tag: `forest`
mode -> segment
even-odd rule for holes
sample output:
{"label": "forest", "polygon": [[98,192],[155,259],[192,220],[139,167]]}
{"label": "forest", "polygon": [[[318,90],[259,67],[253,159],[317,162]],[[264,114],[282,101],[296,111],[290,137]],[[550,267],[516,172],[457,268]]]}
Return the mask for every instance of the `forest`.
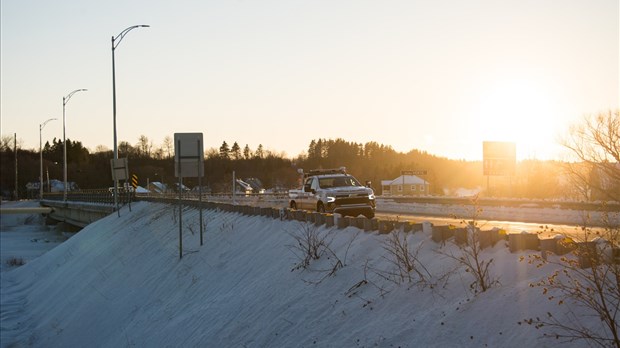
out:
{"label": "forest", "polygon": [[[533,160],[519,161],[516,167],[516,175],[508,177],[483,177],[482,161],[455,160],[437,156],[415,149],[405,153],[396,151],[390,146],[374,142],[360,143],[350,142],[343,139],[319,139],[310,141],[307,151],[293,158],[264,149],[262,144],[251,150],[247,144],[242,148],[236,140],[231,146],[224,140],[219,148],[205,149],[205,176],[202,180],[203,185],[209,186],[213,193],[230,192],[233,172],[237,178],[258,178],[266,189],[282,192],[299,185],[298,169],[335,168],[344,167],[362,183],[370,181],[377,194],[381,194],[381,181],[395,179],[405,170],[426,171],[424,178],[429,183],[432,195],[456,195],[460,191],[478,191],[486,195],[521,198],[579,198],[579,192],[573,189],[563,177],[563,164],[558,162]],[[140,186],[146,187],[147,181],[171,184],[177,181],[174,175],[174,151],[171,138],[166,136],[161,146],[156,146],[143,134],[134,146],[126,141],[119,142],[119,158],[128,157],[130,175],[136,175]],[[69,182],[75,182],[80,189],[99,189],[113,186],[110,161],[113,156],[112,151],[100,146],[91,152],[78,141],[67,139],[67,174]],[[15,194],[15,162],[17,166],[19,197],[24,198],[37,194],[26,190],[26,183],[39,181],[40,155],[38,150],[17,148],[17,157],[12,137],[4,136],[0,144],[1,167],[0,182],[3,197],[8,198]],[[43,177],[63,181],[63,141],[55,139],[43,146]],[[197,179],[188,178],[183,181],[189,187],[197,186]]]}

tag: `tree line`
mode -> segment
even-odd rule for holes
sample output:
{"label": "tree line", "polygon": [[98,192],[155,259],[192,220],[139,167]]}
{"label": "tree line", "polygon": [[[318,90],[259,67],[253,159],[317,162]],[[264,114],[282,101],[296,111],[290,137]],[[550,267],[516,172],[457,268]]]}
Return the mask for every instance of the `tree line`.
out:
{"label": "tree line", "polygon": [[[215,192],[226,192],[231,190],[233,170],[237,178],[259,178],[266,188],[283,191],[299,185],[298,169],[335,168],[344,167],[362,182],[370,181],[375,190],[380,194],[382,180],[391,180],[397,178],[403,170],[424,170],[428,174],[423,178],[431,183],[431,193],[437,195],[454,194],[458,188],[474,189],[482,186],[483,179],[480,161],[453,160],[436,156],[417,150],[412,150],[407,153],[398,152],[389,146],[375,142],[361,143],[349,142],[343,139],[319,139],[311,140],[307,151],[294,158],[287,158],[282,154],[265,149],[262,144],[253,150],[246,144],[243,148],[235,141],[231,147],[225,140],[218,149],[210,148],[205,151],[205,178],[201,181]],[[174,150],[170,139],[157,148],[145,136],[141,136],[135,146],[123,140],[118,146],[119,158],[128,157],[130,173],[137,175],[141,186],[146,186],[148,182],[160,181],[170,185],[176,182],[174,175]],[[112,151],[101,147],[92,152],[85,148],[81,142],[67,139],[67,153],[68,181],[74,181],[82,190],[112,187],[110,160],[113,156]],[[19,197],[26,197],[25,183],[39,181],[39,153],[35,150],[17,149]],[[43,164],[44,178],[63,180],[63,154],[64,148],[62,140],[54,139],[51,143],[47,142],[43,148]],[[3,196],[13,192],[15,183],[15,150],[4,141],[0,153],[2,159],[1,180]],[[535,161],[536,165],[523,161],[521,165],[529,174],[526,181],[531,182],[542,180],[549,181],[552,163]],[[542,198],[553,194],[548,183],[544,185],[531,185],[529,190],[534,196]],[[196,179],[186,178],[183,182],[190,187],[198,184]]]}
{"label": "tree line", "polygon": [[[261,143],[255,150],[234,140],[231,145],[225,140],[219,148],[205,149],[205,176],[201,181],[215,192],[230,192],[233,172],[237,178],[258,178],[266,188],[281,191],[300,185],[298,169],[336,168],[344,167],[362,182],[370,181],[376,192],[381,195],[381,180],[394,180],[405,170],[425,171],[424,179],[430,183],[430,192],[434,195],[455,195],[462,189],[484,192],[488,195],[521,198],[566,198],[584,200],[609,199],[609,192],[614,193],[620,190],[620,180],[617,154],[619,143],[596,144],[596,139],[609,139],[600,137],[618,128],[618,111],[597,115],[598,123],[583,123],[580,133],[572,132],[564,142],[569,149],[578,148],[577,161],[569,162],[526,160],[517,162],[515,177],[484,177],[481,162],[449,159],[415,149],[405,153],[396,151],[390,146],[371,141],[364,143],[349,142],[344,139],[311,139],[306,151],[293,158],[287,158],[284,154],[265,149]],[[174,145],[171,137],[166,137],[159,147],[142,134],[135,145],[123,140],[118,145],[119,158],[128,157],[130,173],[137,175],[140,186],[156,181],[172,185],[177,180],[174,176]],[[68,180],[75,182],[81,189],[95,189],[111,187],[112,183],[110,160],[113,156],[112,151],[100,145],[92,153],[78,141],[67,139]],[[39,181],[39,150],[22,149],[17,145],[18,187],[21,198],[26,196],[25,183]],[[15,150],[12,137],[3,136],[0,145],[1,168],[0,181],[3,198],[15,190]],[[46,143],[43,149],[44,178],[63,180],[63,141],[55,139]],[[604,152],[611,147],[609,158],[589,158],[588,154]],[[198,180],[189,178],[183,181],[188,186],[196,185]],[[575,147],[585,141],[591,143],[591,148]],[[597,134],[585,136],[587,130]]]}

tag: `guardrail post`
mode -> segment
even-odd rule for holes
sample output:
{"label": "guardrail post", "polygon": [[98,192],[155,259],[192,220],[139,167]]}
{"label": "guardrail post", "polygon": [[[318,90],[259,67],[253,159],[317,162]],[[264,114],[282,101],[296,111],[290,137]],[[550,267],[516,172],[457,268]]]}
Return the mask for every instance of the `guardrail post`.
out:
{"label": "guardrail post", "polygon": [[326,214],[325,217],[325,221],[326,227],[333,227],[335,224],[335,219],[334,215],[330,214]]}
{"label": "guardrail post", "polygon": [[444,226],[432,226],[432,240],[436,242],[437,243],[441,242],[445,242],[448,239],[454,235],[454,230],[449,227],[451,226],[446,225]]}
{"label": "guardrail post", "polygon": [[468,244],[468,229],[466,228],[455,228],[453,231],[455,239],[455,242],[460,245],[464,244]]}
{"label": "guardrail post", "polygon": [[410,231],[413,233],[420,232],[418,231],[423,231],[423,223],[412,223],[414,224],[410,224]]}
{"label": "guardrail post", "polygon": [[518,233],[516,234],[510,234],[508,239],[509,243],[509,248],[510,252],[514,252],[524,250],[538,250],[539,248],[540,242],[537,234],[525,233]]}
{"label": "guardrail post", "polygon": [[314,214],[313,212],[314,218],[314,222],[315,226],[319,226],[325,224],[325,215],[321,213],[315,212]]}
{"label": "guardrail post", "polygon": [[375,225],[376,227],[377,221],[376,217],[372,219],[366,219],[365,218],[363,227],[364,231],[368,232],[371,231],[376,230]]}
{"label": "guardrail post", "polygon": [[385,234],[390,233],[393,229],[394,231],[394,223],[393,221],[385,220],[379,220],[379,227],[378,225],[379,233],[381,234]]}
{"label": "guardrail post", "polygon": [[336,223],[338,229],[343,229],[349,226],[349,222],[348,217],[343,217],[343,216],[339,214],[333,216],[337,216]]}

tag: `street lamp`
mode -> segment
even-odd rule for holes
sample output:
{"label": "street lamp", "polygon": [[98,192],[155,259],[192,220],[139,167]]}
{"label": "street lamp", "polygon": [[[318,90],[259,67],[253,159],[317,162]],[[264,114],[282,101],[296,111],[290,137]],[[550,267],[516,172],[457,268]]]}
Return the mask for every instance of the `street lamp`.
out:
{"label": "street lamp", "polygon": [[58,120],[55,118],[51,118],[39,125],[40,131],[40,199],[43,199],[43,169],[42,144],[42,130],[48,122],[55,120]]}
{"label": "street lamp", "polygon": [[63,154],[64,170],[63,168],[64,176],[64,189],[63,200],[66,201],[67,199],[67,150],[65,134],[65,128],[66,124],[65,117],[65,113],[66,105],[74,94],[81,91],[87,91],[87,89],[78,89],[69,93],[67,96],[63,97],[63,145],[64,147]]}
{"label": "street lamp", "polygon": [[[125,29],[119,34],[115,38],[113,35],[111,39],[112,55],[112,71],[113,93],[113,131],[114,145],[113,143],[114,160],[118,160],[117,136],[116,117],[116,99],[115,76],[115,50],[118,46],[126,34],[130,31],[136,28],[145,27],[149,27],[149,25],[135,25],[129,27]],[[115,209],[118,209],[118,180],[115,180],[114,185],[114,203]]]}

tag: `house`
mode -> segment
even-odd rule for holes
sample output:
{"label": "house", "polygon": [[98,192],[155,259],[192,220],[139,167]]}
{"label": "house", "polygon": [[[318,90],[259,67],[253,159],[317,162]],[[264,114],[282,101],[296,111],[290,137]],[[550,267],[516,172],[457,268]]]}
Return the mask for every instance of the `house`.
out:
{"label": "house", "polygon": [[167,186],[164,184],[160,182],[150,182],[147,187],[147,190],[151,192],[152,193],[164,194],[167,190]]}
{"label": "house", "polygon": [[430,184],[426,180],[414,175],[402,175],[392,180],[381,180],[382,194],[384,196],[404,196],[425,195],[429,195]]}

